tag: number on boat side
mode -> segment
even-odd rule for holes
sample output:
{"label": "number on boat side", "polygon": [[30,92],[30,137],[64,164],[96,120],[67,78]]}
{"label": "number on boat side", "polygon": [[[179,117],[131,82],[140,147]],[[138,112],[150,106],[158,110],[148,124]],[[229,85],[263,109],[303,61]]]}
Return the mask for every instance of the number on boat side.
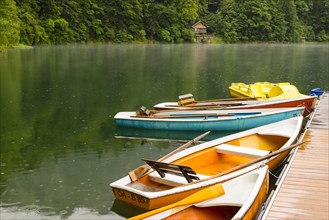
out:
{"label": "number on boat side", "polygon": [[144,204],[146,201],[147,200],[143,197],[139,195],[132,193],[126,193],[126,192],[122,190],[116,189],[115,191],[117,196],[123,198],[127,199],[131,199],[133,201],[138,201],[136,202]]}
{"label": "number on boat side", "polygon": [[145,201],[143,197],[142,196],[131,193],[131,197],[133,201],[136,201],[140,203],[145,203]]}
{"label": "number on boat side", "polygon": [[122,197],[126,198],[126,195],[124,191],[120,190],[116,190],[116,194],[120,197]]}

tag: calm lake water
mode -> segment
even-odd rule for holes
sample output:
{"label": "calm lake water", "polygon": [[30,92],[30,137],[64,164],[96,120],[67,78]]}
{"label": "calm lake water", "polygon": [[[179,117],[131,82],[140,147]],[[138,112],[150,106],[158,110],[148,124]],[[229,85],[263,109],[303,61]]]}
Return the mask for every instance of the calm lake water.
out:
{"label": "calm lake water", "polygon": [[[142,164],[141,158],[157,159],[183,144],[176,139],[191,139],[199,133],[146,132],[124,129],[116,130],[113,117],[119,111],[135,111],[143,105],[151,109],[154,104],[166,101],[176,101],[181,94],[192,93],[197,100],[223,98],[229,97],[228,85],[232,82],[252,83],[258,81],[289,82],[297,86],[302,93],[309,94],[310,90],[319,87],[328,91],[329,61],[329,44],[317,45],[197,45],[183,44],[179,45],[79,45],[36,47],[32,49],[0,51],[0,97],[1,159],[0,190],[1,196],[0,219],[118,219],[117,214],[127,216],[136,211],[131,207],[123,207],[115,201],[109,184],[125,175],[135,167]],[[163,139],[128,138],[128,136],[152,136]]]}

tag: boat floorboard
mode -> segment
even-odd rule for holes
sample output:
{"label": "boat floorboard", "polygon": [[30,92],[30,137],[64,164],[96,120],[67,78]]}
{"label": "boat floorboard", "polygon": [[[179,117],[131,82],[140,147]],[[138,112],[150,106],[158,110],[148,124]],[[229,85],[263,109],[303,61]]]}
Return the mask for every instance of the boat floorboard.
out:
{"label": "boat floorboard", "polygon": [[311,118],[310,124],[303,138],[303,141],[309,141],[299,148],[295,154],[287,169],[280,180],[276,190],[268,203],[268,205],[262,216],[262,219],[272,220],[277,219],[329,219],[329,159],[329,127],[328,123],[329,101],[329,96],[326,92],[321,98],[314,114]]}

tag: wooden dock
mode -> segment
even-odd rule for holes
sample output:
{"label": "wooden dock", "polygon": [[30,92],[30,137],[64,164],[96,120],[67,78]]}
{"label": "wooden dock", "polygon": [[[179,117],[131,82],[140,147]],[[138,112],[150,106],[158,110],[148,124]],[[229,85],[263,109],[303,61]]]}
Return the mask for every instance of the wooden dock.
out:
{"label": "wooden dock", "polygon": [[321,96],[316,109],[310,118],[309,122],[306,126],[307,131],[302,134],[300,139],[304,141],[309,141],[298,149],[293,152],[290,159],[279,178],[276,184],[276,189],[271,193],[265,210],[261,216],[261,220],[290,219],[303,219],[307,220],[314,219],[321,219],[325,220],[329,219],[329,152],[329,127],[328,123],[329,101],[329,95],[326,93]]}

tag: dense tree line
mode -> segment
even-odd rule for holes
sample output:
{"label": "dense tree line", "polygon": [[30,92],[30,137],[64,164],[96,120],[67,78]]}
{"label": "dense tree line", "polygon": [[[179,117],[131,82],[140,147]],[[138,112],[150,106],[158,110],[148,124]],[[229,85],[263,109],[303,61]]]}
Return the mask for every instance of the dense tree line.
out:
{"label": "dense tree line", "polygon": [[0,0],[0,45],[6,46],[20,43],[28,45],[49,44],[58,44],[76,42],[127,42],[151,40],[165,42],[190,42],[194,40],[194,36],[190,26],[200,19],[208,25],[208,29],[212,34],[225,42],[253,42],[257,41],[290,42],[297,42],[304,38],[309,41],[329,41],[329,0],[78,0]]}
{"label": "dense tree line", "polygon": [[304,38],[309,41],[329,41],[329,0],[217,0],[213,0],[210,8],[208,3],[208,8],[203,9],[204,13],[200,15],[208,24],[212,31],[219,35],[227,42],[273,41],[278,41],[297,42]]}

